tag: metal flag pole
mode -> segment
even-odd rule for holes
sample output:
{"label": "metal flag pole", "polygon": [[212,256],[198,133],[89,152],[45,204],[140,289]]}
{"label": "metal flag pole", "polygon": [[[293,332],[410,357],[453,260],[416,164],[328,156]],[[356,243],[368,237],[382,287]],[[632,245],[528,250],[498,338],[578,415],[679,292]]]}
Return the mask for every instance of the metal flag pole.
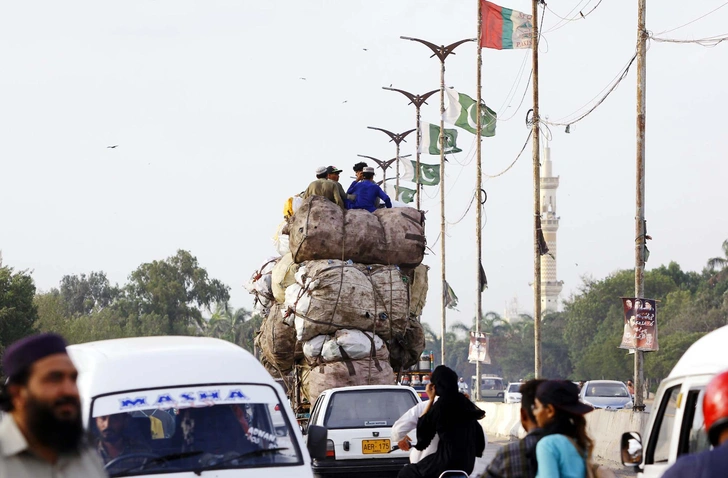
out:
{"label": "metal flag pole", "polygon": [[410,104],[414,104],[416,109],[416,129],[417,133],[416,148],[416,167],[415,172],[416,206],[419,211],[421,209],[420,205],[421,187],[419,175],[420,175],[420,150],[421,140],[420,117],[420,109],[423,104],[427,104],[426,101],[430,96],[441,90],[433,90],[421,95],[416,95],[403,90],[389,87],[383,87],[383,89],[391,91],[396,91],[404,95],[410,100]]}
{"label": "metal flag pole", "polygon": [[396,148],[396,180],[395,199],[397,196],[399,188],[400,166],[399,162],[400,154],[400,143],[407,140],[404,139],[412,132],[416,129],[411,129],[399,134],[377,127],[373,127],[369,126],[368,129],[377,130],[382,132],[386,134],[391,138],[389,142],[395,142]]}
{"label": "metal flag pole", "polygon": [[432,50],[433,56],[437,56],[441,63],[440,80],[440,133],[439,137],[440,155],[440,198],[441,220],[440,236],[441,250],[441,284],[442,288],[441,303],[441,363],[445,365],[446,309],[445,298],[447,287],[446,279],[445,242],[446,225],[445,214],[445,164],[444,147],[445,143],[444,126],[444,116],[445,108],[444,104],[445,86],[445,60],[450,54],[454,54],[454,49],[461,44],[473,41],[477,39],[464,39],[446,46],[442,45],[438,46],[430,42],[416,38],[401,36],[400,38],[421,43]]}
{"label": "metal flag pole", "polygon": [[[397,157],[386,160],[380,160],[380,159],[365,155],[357,154],[358,158],[359,157],[370,159],[376,163],[383,171],[383,176],[382,185],[384,185],[386,180],[386,173],[387,169],[391,167],[391,165],[398,161]],[[410,157],[412,155],[405,155],[399,157],[399,159],[406,158]]]}
{"label": "metal flag pole", "polygon": [[[476,215],[476,223],[477,273],[476,277],[477,291],[475,330],[476,338],[476,344],[480,345],[480,324],[482,316],[482,288],[481,284],[482,244],[482,199],[481,195],[482,187],[481,141],[482,117],[481,104],[482,100],[481,93],[482,57],[481,37],[482,19],[482,2],[477,0],[478,5],[477,36],[477,65],[476,88],[477,101],[476,112],[477,116],[476,123],[476,134],[477,138],[476,149],[476,198],[477,202]],[[474,392],[475,401],[480,400],[481,366],[480,360],[476,360],[476,386]]]}
{"label": "metal flag pole", "polygon": [[534,218],[533,238],[534,256],[534,316],[535,378],[542,378],[541,333],[541,257],[539,244],[541,207],[540,202],[540,152],[539,107],[538,54],[538,5],[540,0],[532,0],[532,17],[533,25],[532,48],[533,78],[533,115],[532,122],[533,152],[533,162]]}
{"label": "metal flag pole", "polygon": [[[635,261],[635,297],[644,298],[645,244],[646,240],[645,219],[645,151],[646,97],[646,42],[648,35],[646,28],[646,0],[638,0],[638,39],[637,62],[637,148],[636,155],[636,220]],[[635,410],[643,410],[643,374],[644,352],[635,348],[634,359],[634,370]]]}

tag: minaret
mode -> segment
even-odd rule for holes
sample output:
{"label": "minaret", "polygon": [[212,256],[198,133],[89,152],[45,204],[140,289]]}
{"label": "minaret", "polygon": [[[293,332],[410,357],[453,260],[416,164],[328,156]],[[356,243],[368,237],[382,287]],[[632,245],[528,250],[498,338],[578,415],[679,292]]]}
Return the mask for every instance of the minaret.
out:
{"label": "minaret", "polygon": [[550,253],[541,256],[541,299],[543,312],[552,312],[558,310],[559,295],[563,286],[563,281],[557,280],[557,233],[560,219],[556,214],[556,191],[559,185],[559,176],[552,176],[552,163],[550,155],[550,148],[547,141],[544,151],[544,162],[541,171],[540,185],[541,191],[541,221],[543,233]]}

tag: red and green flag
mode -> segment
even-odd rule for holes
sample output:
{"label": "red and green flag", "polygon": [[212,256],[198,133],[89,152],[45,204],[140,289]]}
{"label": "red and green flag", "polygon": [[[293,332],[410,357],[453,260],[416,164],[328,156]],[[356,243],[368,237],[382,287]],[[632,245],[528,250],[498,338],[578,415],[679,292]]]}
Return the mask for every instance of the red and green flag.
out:
{"label": "red and green flag", "polygon": [[480,47],[498,49],[524,49],[532,47],[533,30],[532,15],[530,15],[497,5],[486,0],[481,0],[482,27]]}

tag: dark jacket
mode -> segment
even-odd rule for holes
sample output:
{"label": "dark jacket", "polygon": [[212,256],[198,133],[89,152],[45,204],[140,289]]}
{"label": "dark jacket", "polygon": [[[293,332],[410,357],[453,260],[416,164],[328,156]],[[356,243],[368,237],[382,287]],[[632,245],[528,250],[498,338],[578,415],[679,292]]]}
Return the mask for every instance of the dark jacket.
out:
{"label": "dark jacket", "polygon": [[667,470],[663,475],[664,478],[682,477],[709,478],[726,476],[728,468],[728,441],[711,450],[695,454],[684,455],[679,458],[674,465]]}
{"label": "dark jacket", "polygon": [[399,477],[410,477],[437,478],[444,470],[461,470],[470,474],[473,470],[476,458],[482,456],[485,446],[485,438],[483,430],[478,421],[485,416],[485,412],[477,407],[462,394],[455,392],[442,396],[434,403],[429,411],[418,420],[416,449],[425,450],[437,433],[440,440],[437,451],[416,464],[409,465],[400,473]]}

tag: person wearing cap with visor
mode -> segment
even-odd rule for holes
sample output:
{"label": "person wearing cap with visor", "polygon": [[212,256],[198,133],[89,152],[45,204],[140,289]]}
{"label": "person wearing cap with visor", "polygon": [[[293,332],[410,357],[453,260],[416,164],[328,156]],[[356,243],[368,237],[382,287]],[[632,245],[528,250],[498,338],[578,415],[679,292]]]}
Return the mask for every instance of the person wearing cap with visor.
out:
{"label": "person wearing cap with visor", "polygon": [[374,175],[374,168],[366,166],[363,170],[363,179],[354,188],[355,198],[349,209],[365,209],[370,212],[374,212],[377,208],[376,199],[380,198],[384,203],[387,208],[392,208],[392,203],[388,195],[373,181]]}
{"label": "person wearing cap with visor", "polygon": [[592,411],[592,407],[579,401],[579,389],[573,382],[561,380],[550,380],[538,385],[534,402],[533,414],[543,435],[536,445],[537,478],[583,478],[587,476],[587,465],[591,466],[591,455],[593,448],[593,442],[586,432],[585,414]]}
{"label": "person wearing cap with visor", "polygon": [[328,180],[328,167],[323,166],[316,169],[316,180],[311,182],[304,193],[303,198],[305,199],[311,196],[321,196],[326,198],[339,206],[344,210],[346,209],[346,204],[344,200],[345,196],[342,196],[336,182]]}
{"label": "person wearing cap with visor", "polygon": [[99,457],[93,449],[85,442],[79,394],[76,382],[78,372],[67,353],[64,339],[56,334],[42,334],[24,338],[10,345],[5,351],[2,361],[3,370],[7,380],[0,391],[0,407],[6,414],[0,424],[0,478],[49,477],[99,478],[107,476]]}
{"label": "person wearing cap with visor", "polygon": [[684,477],[688,476],[698,478],[723,477],[728,475],[728,370],[716,375],[709,383],[705,389],[702,406],[706,433],[713,449],[694,454],[685,454],[678,458],[675,464],[666,471],[662,478]]}
{"label": "person wearing cap with visor", "polygon": [[349,202],[347,195],[339,181],[340,174],[342,170],[334,166],[327,166],[327,179],[334,182],[336,184],[338,191],[340,195],[343,199],[345,204],[345,208],[348,208]]}

